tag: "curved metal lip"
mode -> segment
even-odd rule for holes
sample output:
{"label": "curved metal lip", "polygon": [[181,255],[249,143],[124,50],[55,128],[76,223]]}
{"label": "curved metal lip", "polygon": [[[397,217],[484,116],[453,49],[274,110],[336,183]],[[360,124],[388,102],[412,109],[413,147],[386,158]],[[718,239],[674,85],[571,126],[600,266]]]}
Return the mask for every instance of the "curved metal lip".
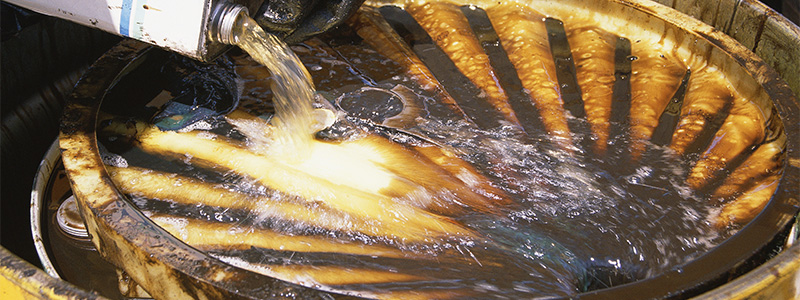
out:
{"label": "curved metal lip", "polygon": [[[149,49],[147,45],[127,39],[100,58],[78,84],[65,109],[61,127],[60,142],[65,166],[94,242],[105,256],[113,261],[119,257],[136,254],[136,250],[121,249],[113,238],[118,238],[136,248],[148,247],[151,239],[157,239],[168,247],[150,248],[148,265],[167,266],[175,270],[175,281],[188,296],[196,286],[215,290],[205,292],[225,297],[244,298],[267,298],[272,296],[270,289],[290,289],[307,293],[318,290],[289,283],[228,265],[177,240],[140,213],[112,183],[99,157],[95,133],[95,118],[107,90],[113,86],[125,72],[141,62]],[[788,140],[785,170],[778,189],[762,212],[738,233],[702,256],[657,276],[623,285],[579,294],[580,299],[612,299],[633,295],[642,298],[691,297],[727,282],[738,269],[751,269],[743,263],[779,239],[797,213],[800,182],[800,110],[797,100],[788,86],[773,69],[738,42],[705,24],[664,7],[635,0],[611,0],[618,5],[628,6],[672,24],[678,22],[699,38],[705,39],[728,55],[762,86],[771,99],[783,121]],[[119,266],[126,267],[122,261],[115,261]],[[99,231],[99,226],[113,232]],[[97,197],[105,197],[101,204]],[[138,230],[129,230],[132,225]]]}
{"label": "curved metal lip", "polygon": [[18,290],[3,291],[8,293],[11,297],[18,296],[40,299],[64,300],[71,299],[102,300],[108,299],[93,292],[87,291],[57,277],[54,277],[47,273],[41,270],[15,255],[5,248],[0,246],[0,277],[4,277],[0,281],[9,281]]}
{"label": "curved metal lip", "polygon": [[34,245],[45,272],[49,275],[56,278],[61,278],[49,258],[42,234],[41,227],[42,222],[41,217],[44,206],[44,194],[49,178],[56,166],[58,159],[60,159],[60,151],[58,151],[58,141],[56,140],[51,144],[39,166],[36,177],[34,179],[31,193],[30,218],[30,225],[32,234],[34,241]]}

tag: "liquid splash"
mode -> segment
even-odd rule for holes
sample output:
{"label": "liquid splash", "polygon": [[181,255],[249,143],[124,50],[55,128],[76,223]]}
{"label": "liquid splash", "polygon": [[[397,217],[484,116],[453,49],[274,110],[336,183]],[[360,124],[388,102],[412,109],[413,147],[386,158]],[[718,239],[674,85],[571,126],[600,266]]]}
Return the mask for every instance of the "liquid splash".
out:
{"label": "liquid splash", "polygon": [[[273,188],[299,188],[299,180],[290,180],[288,185],[263,185],[243,179],[236,183],[251,183],[258,190],[248,192],[259,197],[238,209],[205,204],[196,213],[188,207],[185,215],[212,223],[235,223],[234,227],[196,225],[194,231],[228,232],[216,246],[205,240],[207,252],[234,265],[333,291],[361,291],[362,295],[379,296],[388,291],[401,295],[403,290],[464,288],[471,289],[471,296],[520,297],[533,295],[572,296],[600,285],[614,285],[648,277],[699,255],[719,242],[724,237],[714,235],[705,217],[710,214],[704,200],[696,197],[684,183],[679,162],[666,150],[655,148],[660,155],[631,171],[608,168],[619,164],[612,158],[595,161],[581,157],[581,152],[568,153],[556,148],[538,146],[516,138],[507,127],[481,131],[464,123],[422,117],[415,132],[449,149],[457,149],[457,156],[477,168],[514,200],[514,204],[487,211],[470,211],[450,218],[476,233],[471,236],[422,237],[418,244],[370,230],[392,221],[406,221],[411,214],[397,214],[397,207],[423,207],[433,195],[457,202],[462,199],[454,195],[419,192],[400,197],[384,195],[390,205],[354,206],[342,201],[337,211],[329,211],[320,197],[294,198]],[[339,186],[352,187],[383,186],[383,183],[359,179],[358,175],[375,174],[367,179],[394,179],[393,174],[381,175],[353,170],[364,158],[315,140],[313,111],[314,87],[308,73],[291,49],[249,19],[244,19],[237,34],[238,45],[271,71],[273,99],[277,114],[271,124],[243,134],[251,141],[259,135],[268,136],[259,144],[266,145],[266,159],[283,163],[278,167],[295,170],[306,162],[303,181],[318,174],[320,178],[348,179]],[[300,243],[324,249],[327,242],[357,244],[361,247],[386,246],[410,256],[397,261],[393,251],[385,251],[386,257],[339,253],[328,248],[324,254],[264,242],[277,236],[292,236]],[[350,275],[361,266],[361,279],[373,278],[373,272],[409,274],[417,277],[371,284],[367,281],[348,284],[331,281],[314,261]],[[378,111],[380,106],[370,107],[357,101],[359,96],[373,96],[360,90],[337,102],[345,110],[352,101],[363,111]],[[386,228],[398,233],[429,222],[422,217],[419,222]],[[286,217],[293,211],[310,211],[308,220]],[[369,91],[392,95],[399,85],[385,90],[373,86]],[[545,140],[551,137],[544,133],[531,132],[532,140]],[[345,169],[347,173],[319,169],[320,165]],[[186,224],[180,223],[175,232],[187,236]],[[359,233],[352,222],[368,221]],[[619,148],[629,147],[628,141],[612,141]],[[320,275],[317,280],[303,279],[315,272]],[[375,198],[364,197],[365,205],[374,204]],[[318,236],[327,236],[331,240],[311,240]],[[366,164],[363,168],[377,169],[375,164]],[[150,209],[146,203],[138,205],[146,211]],[[377,223],[375,216],[387,216]],[[201,200],[189,198],[187,204]],[[424,93],[412,86],[417,94]]]}
{"label": "liquid splash", "polygon": [[289,157],[299,160],[308,152],[309,144],[313,138],[314,119],[313,114],[313,108],[315,89],[310,75],[300,60],[290,47],[277,37],[264,31],[251,17],[241,16],[237,25],[234,30],[235,44],[244,50],[255,60],[269,69],[273,78],[271,86],[276,115],[272,122],[274,126],[273,142],[279,146],[269,148],[281,151]]}
{"label": "liquid splash", "polygon": [[[487,213],[471,213],[454,218],[488,240],[476,245],[474,237],[432,242],[437,251],[425,250],[434,254],[442,249],[452,249],[478,264],[507,260],[518,266],[520,270],[509,271],[515,278],[529,272],[548,279],[549,283],[526,283],[514,288],[523,294],[534,293],[572,295],[575,281],[585,285],[597,284],[585,278],[608,275],[602,270],[609,269],[638,278],[653,276],[688,252],[701,253],[714,243],[697,242],[680,243],[688,236],[669,237],[665,233],[676,227],[686,226],[676,223],[643,222],[657,236],[654,248],[644,245],[637,229],[626,230],[626,220],[620,219],[619,214],[653,220],[660,213],[671,213],[662,199],[685,202],[683,211],[702,210],[700,202],[685,193],[679,192],[682,188],[671,183],[659,198],[644,196],[650,192],[645,183],[655,176],[676,180],[680,174],[654,173],[652,169],[669,170],[663,166],[642,166],[636,175],[622,178],[608,174],[599,165],[603,162],[587,163],[580,158],[557,149],[542,149],[506,135],[503,130],[484,131],[458,125],[447,125],[435,120],[429,120],[417,129],[424,135],[452,148],[461,150],[461,155],[472,165],[485,167],[482,172],[489,175],[503,191],[515,199],[515,204]],[[357,187],[377,178],[393,178],[392,174],[367,178],[361,176],[382,168],[345,152],[332,156],[339,147],[322,147],[314,138],[313,104],[315,91],[310,75],[293,51],[275,36],[265,32],[251,19],[244,17],[235,42],[255,60],[268,68],[272,74],[272,92],[276,113],[271,134],[272,140],[259,143],[273,153],[272,158],[288,157],[296,162],[313,163],[333,170],[321,177],[331,178],[338,177],[355,178],[356,182],[342,182],[345,186]],[[496,280],[504,276],[494,274],[488,285],[505,290],[510,287]],[[701,216],[685,222],[706,229]],[[259,134],[257,130],[244,134],[252,139]],[[398,211],[381,205],[376,210]],[[621,208],[624,202],[641,204]],[[477,282],[488,279],[477,275],[473,280]],[[638,187],[646,187],[644,192],[634,192]],[[375,211],[361,217],[378,216]],[[410,217],[401,213],[398,220]],[[668,245],[682,245],[681,250]],[[433,194],[423,192],[425,199]],[[243,126],[238,125],[240,130],[247,131]],[[704,237],[713,240],[717,237]]]}

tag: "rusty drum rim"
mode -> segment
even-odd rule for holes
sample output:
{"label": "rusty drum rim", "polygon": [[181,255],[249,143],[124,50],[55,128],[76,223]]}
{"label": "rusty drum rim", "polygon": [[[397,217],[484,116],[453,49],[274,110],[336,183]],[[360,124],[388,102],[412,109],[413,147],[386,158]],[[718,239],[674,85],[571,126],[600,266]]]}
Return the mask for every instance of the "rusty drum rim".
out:
{"label": "rusty drum rim", "polygon": [[[181,296],[196,298],[273,298],[292,293],[306,296],[315,295],[325,297],[319,291],[231,266],[187,245],[156,225],[141,213],[114,185],[104,167],[98,151],[96,136],[96,116],[107,91],[126,73],[145,60],[151,48],[145,44],[127,39],[114,47],[95,63],[77,85],[65,108],[60,130],[60,146],[65,167],[93,242],[105,258],[124,270],[156,298],[173,298]],[[796,214],[800,184],[800,111],[797,100],[788,86],[775,71],[753,53],[728,36],[701,22],[664,6],[639,0],[611,0],[614,4],[629,7],[673,25],[680,24],[685,31],[707,41],[730,57],[763,87],[783,121],[787,137],[787,156],[784,172],[777,191],[762,212],[738,233],[702,256],[657,276],[610,288],[579,294],[583,298],[617,298],[632,294],[641,298],[690,297],[723,284],[736,275],[753,268],[748,262],[759,253],[778,242]]]}

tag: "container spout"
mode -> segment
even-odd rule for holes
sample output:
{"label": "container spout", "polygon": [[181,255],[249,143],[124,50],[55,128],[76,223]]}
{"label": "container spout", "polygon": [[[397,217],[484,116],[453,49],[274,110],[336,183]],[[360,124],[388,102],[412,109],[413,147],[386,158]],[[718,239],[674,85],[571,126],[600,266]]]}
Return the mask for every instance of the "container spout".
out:
{"label": "container spout", "polygon": [[231,45],[235,43],[234,29],[240,18],[249,15],[249,10],[243,5],[222,1],[213,8],[213,10],[209,22],[208,38],[213,42],[219,42],[227,45]]}
{"label": "container spout", "polygon": [[164,48],[201,61],[211,61],[227,50],[233,41],[231,33],[237,17],[261,6],[261,0],[212,0],[190,1],[151,1],[123,0],[102,0],[85,2],[78,5],[72,0],[4,0],[12,4],[44,14],[67,20],[122,36],[131,38]]}

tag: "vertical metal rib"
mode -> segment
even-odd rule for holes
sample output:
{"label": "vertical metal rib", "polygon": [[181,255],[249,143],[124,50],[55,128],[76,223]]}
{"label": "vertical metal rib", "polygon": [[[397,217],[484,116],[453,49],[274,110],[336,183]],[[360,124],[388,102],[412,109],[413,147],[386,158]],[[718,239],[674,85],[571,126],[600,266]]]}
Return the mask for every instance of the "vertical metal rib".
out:
{"label": "vertical metal rib", "polygon": [[491,66],[496,72],[499,82],[509,99],[509,103],[517,116],[525,132],[530,135],[534,132],[543,130],[545,128],[540,116],[538,108],[534,106],[531,98],[524,90],[516,69],[509,59],[506,52],[501,44],[498,36],[486,13],[483,9],[473,6],[462,6],[461,10],[468,21],[470,26],[481,45],[484,51],[489,57]]}
{"label": "vertical metal rib", "polygon": [[615,62],[615,81],[612,88],[612,97],[611,112],[609,120],[610,124],[609,135],[610,139],[627,139],[622,135],[627,135],[629,128],[629,118],[631,106],[631,83],[630,81],[632,69],[631,56],[631,43],[627,38],[619,37],[616,42],[614,64]]}
{"label": "vertical metal rib", "polygon": [[691,73],[691,70],[687,70],[678,88],[675,93],[671,98],[665,109],[660,116],[658,125],[655,129],[651,138],[651,142],[660,146],[665,146],[670,144],[674,132],[680,118],[681,110]]}
{"label": "vertical metal rib", "polygon": [[744,150],[733,158],[727,161],[727,163],[723,168],[713,171],[709,177],[710,179],[706,184],[700,187],[697,191],[700,194],[707,194],[712,193],[725,183],[726,176],[741,166],[763,143],[757,143]]}
{"label": "vertical metal rib", "polygon": [[545,23],[551,50],[556,67],[556,73],[564,106],[575,118],[585,118],[586,115],[583,102],[580,88],[577,82],[576,71],[565,29],[562,22],[558,19],[546,18]]}
{"label": "vertical metal rib", "polygon": [[587,119],[581,90],[577,78],[577,72],[563,22],[557,19],[549,18],[545,18],[545,25],[551,52],[555,65],[559,89],[564,109],[570,112],[573,118],[567,118],[567,123],[577,145],[588,153],[592,148],[592,133]]}
{"label": "vertical metal rib", "polygon": [[428,34],[407,11],[395,6],[384,6],[379,9],[381,14],[399,36],[401,36],[442,85],[449,94],[455,98],[459,106],[472,121],[481,128],[487,129],[499,126],[502,118],[486,100],[481,98],[482,92],[466,76],[462,74],[444,51],[436,45]]}
{"label": "vertical metal rib", "polygon": [[700,153],[707,149],[711,144],[716,134],[721,128],[728,116],[733,106],[733,101],[727,101],[719,112],[712,116],[707,116],[707,125],[703,127],[701,131],[693,142],[687,146],[683,156],[692,156],[693,154]]}

